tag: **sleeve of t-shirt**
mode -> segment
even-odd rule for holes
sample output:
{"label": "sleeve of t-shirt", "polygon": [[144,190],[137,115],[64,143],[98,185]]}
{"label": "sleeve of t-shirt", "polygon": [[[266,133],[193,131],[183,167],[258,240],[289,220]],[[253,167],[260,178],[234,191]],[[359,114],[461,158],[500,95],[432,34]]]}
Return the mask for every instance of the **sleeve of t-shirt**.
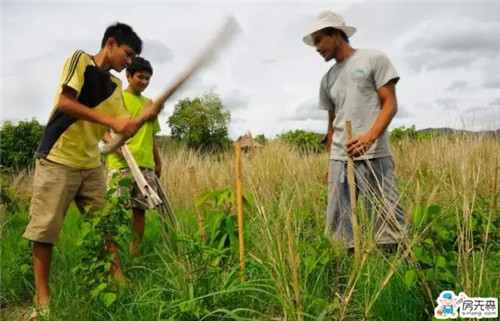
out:
{"label": "sleeve of t-shirt", "polygon": [[328,92],[327,83],[327,75],[325,75],[321,81],[319,95],[319,108],[322,109],[326,110],[333,111],[335,108],[334,104]]}
{"label": "sleeve of t-shirt", "polygon": [[373,58],[372,62],[374,67],[373,75],[375,84],[377,90],[388,83],[389,81],[393,80],[397,83],[400,78],[395,68],[387,56],[382,52],[378,52]]}
{"label": "sleeve of t-shirt", "polygon": [[70,55],[67,59],[63,70],[62,79],[62,84],[69,87],[73,89],[77,92],[77,97],[79,93],[80,93],[84,83],[84,75],[87,63],[85,57],[86,53],[80,50],[77,50]]}

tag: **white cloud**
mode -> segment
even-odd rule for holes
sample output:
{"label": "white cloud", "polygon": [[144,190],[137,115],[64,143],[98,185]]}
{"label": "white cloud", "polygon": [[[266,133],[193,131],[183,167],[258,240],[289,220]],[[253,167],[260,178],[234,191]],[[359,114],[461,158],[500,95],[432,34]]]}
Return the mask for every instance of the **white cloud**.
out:
{"label": "white cloud", "polygon": [[449,91],[457,91],[466,89],[468,86],[468,82],[464,80],[457,80],[450,84],[450,86],[446,89]]}

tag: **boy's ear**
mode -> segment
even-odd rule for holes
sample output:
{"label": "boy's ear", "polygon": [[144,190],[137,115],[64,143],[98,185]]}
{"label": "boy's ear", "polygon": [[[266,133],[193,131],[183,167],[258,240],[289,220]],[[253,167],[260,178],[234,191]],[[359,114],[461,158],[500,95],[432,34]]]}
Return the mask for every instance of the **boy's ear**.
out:
{"label": "boy's ear", "polygon": [[128,71],[126,71],[126,76],[127,80],[130,80],[132,78],[132,74]]}
{"label": "boy's ear", "polygon": [[117,46],[118,43],[117,42],[115,38],[111,37],[107,39],[106,43],[106,47],[112,47]]}

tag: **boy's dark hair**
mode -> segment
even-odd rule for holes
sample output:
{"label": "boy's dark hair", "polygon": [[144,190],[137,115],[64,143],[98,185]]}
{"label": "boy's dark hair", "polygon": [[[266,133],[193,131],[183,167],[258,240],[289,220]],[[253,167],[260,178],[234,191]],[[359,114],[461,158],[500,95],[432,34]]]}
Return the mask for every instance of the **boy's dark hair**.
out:
{"label": "boy's dark hair", "polygon": [[105,32],[101,44],[101,48],[103,48],[109,38],[114,38],[119,45],[124,45],[122,44],[128,45],[133,48],[137,55],[141,53],[142,49],[142,41],[139,37],[133,30],[130,26],[119,22],[108,27]]}
{"label": "boy's dark hair", "polygon": [[334,31],[340,32],[342,39],[347,43],[349,43],[349,40],[347,36],[342,30],[331,27],[327,27],[327,28],[322,29],[323,32],[329,36],[331,36],[336,32]]}
{"label": "boy's dark hair", "polygon": [[153,70],[151,65],[150,62],[145,59],[141,57],[133,57],[129,66],[127,67],[126,71],[132,75],[133,76],[136,72],[143,71],[149,72],[152,76],[153,74]]}

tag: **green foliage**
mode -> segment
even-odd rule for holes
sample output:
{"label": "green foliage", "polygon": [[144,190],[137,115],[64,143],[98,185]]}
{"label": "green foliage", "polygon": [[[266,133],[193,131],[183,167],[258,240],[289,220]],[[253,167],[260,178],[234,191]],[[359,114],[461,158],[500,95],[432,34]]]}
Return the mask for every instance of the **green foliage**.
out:
{"label": "green foliage", "polygon": [[[234,207],[236,203],[236,194],[232,189],[228,188],[224,188],[213,191],[209,191],[204,193],[197,199],[196,203],[196,207],[200,207],[205,205],[210,205],[214,206],[215,210],[220,211],[224,213],[229,215],[231,211],[232,207]],[[248,192],[243,191],[242,196],[243,205],[248,208],[250,208],[255,204],[252,197]]]}
{"label": "green foliage", "polygon": [[411,125],[413,126],[407,128],[404,126],[399,127],[394,129],[390,132],[389,137],[391,142],[397,142],[403,140],[417,140],[418,136],[417,130],[416,129],[414,125]]}
{"label": "green foliage", "polygon": [[[0,244],[1,249],[0,254],[0,282],[1,286],[0,295],[0,306],[2,310],[2,316],[5,307],[18,304],[19,302],[31,300],[30,296],[33,291],[33,275],[31,249],[32,242],[22,237],[25,228],[28,220],[26,211],[12,212],[7,216],[0,212],[0,233],[1,237]],[[15,320],[7,317],[5,320]]]}
{"label": "green foliage", "polygon": [[[427,207],[417,206],[413,213],[413,229],[418,232],[423,230],[430,224],[430,229],[428,233],[423,234],[421,243],[414,248],[414,253],[417,263],[425,278],[436,290],[440,288],[449,288],[455,284],[457,263],[456,232],[454,229],[448,229],[443,223],[436,219],[441,211],[440,207],[434,205]],[[416,285],[417,279],[417,272],[413,269],[409,269],[405,272],[404,279],[405,283],[408,288],[412,288]]]}
{"label": "green foliage", "polygon": [[173,114],[168,118],[168,124],[171,129],[172,137],[177,140],[185,142],[188,147],[198,150],[213,152],[217,152],[227,150],[231,145],[228,136],[228,126],[230,119],[230,112],[224,108],[221,100],[217,94],[211,93],[206,93],[200,98],[197,97],[193,99],[188,98],[181,100],[175,105]]}
{"label": "green foliage", "polygon": [[35,118],[29,121],[21,121],[16,124],[6,121],[2,126],[0,136],[1,136],[0,145],[1,165],[10,168],[20,169],[33,166],[34,162],[34,153],[41,139],[44,128]]}
{"label": "green foliage", "polygon": [[404,140],[415,141],[426,141],[431,139],[439,135],[444,134],[437,131],[420,131],[420,132],[416,130],[415,125],[413,125],[407,128],[404,126],[399,127],[392,130],[389,135],[390,141],[394,143],[399,142]]}
{"label": "green foliage", "polygon": [[289,131],[285,133],[278,136],[278,140],[289,144],[295,147],[299,150],[306,153],[319,153],[323,151],[324,147],[321,142],[323,138],[323,135],[313,132],[302,130],[295,130],[293,131]]}
{"label": "green foliage", "polygon": [[255,136],[254,141],[259,143],[263,145],[267,144],[268,140],[265,136],[264,134],[260,134]]}
{"label": "green foliage", "polygon": [[[236,209],[236,194],[232,189],[226,188],[204,193],[200,196],[196,203],[196,207],[202,207],[202,206],[210,208],[209,216],[212,223],[209,225],[207,244],[210,246],[219,250],[230,249],[231,253],[236,258],[238,254],[238,233],[237,216],[230,213]],[[248,193],[244,192],[242,196],[243,205],[249,209],[254,205],[253,199]]]}
{"label": "green foliage", "polygon": [[6,171],[2,171],[2,174],[0,178],[1,191],[0,192],[0,215],[3,215],[5,213],[14,213],[28,208],[30,199],[29,196],[21,195],[13,189],[9,187],[9,179],[11,174],[5,174]]}
{"label": "green foliage", "polygon": [[[179,262],[190,262],[182,269],[188,269],[180,274],[188,279],[183,282],[173,281],[174,287],[168,290],[173,293],[171,300],[165,302],[165,307],[159,314],[168,320],[199,320],[216,313],[223,315],[231,315],[233,319],[239,320],[236,313],[228,310],[233,304],[237,307],[241,306],[241,297],[236,295],[239,291],[244,292],[246,287],[250,290],[250,286],[240,285],[240,279],[237,219],[235,215],[230,215],[231,208],[233,208],[235,200],[235,193],[229,189],[223,189],[203,194],[196,202],[197,207],[211,208],[207,215],[207,225],[208,237],[206,241],[200,240],[198,236],[188,235],[176,235],[180,250],[172,261],[179,260],[174,266],[185,264]],[[262,273],[262,270],[250,264],[248,269],[254,273]],[[244,198],[244,202],[249,208],[253,204],[248,194]],[[172,278],[179,278],[179,272]]]}
{"label": "green foliage", "polygon": [[[115,302],[118,297],[114,279],[110,274],[110,269],[114,259],[114,254],[110,253],[107,248],[107,244],[113,243],[116,246],[126,241],[130,233],[130,228],[128,227],[129,217],[128,211],[125,207],[129,200],[130,196],[129,192],[132,182],[130,178],[119,179],[119,175],[115,174],[112,179],[111,184],[112,188],[109,189],[105,197],[105,204],[98,209],[93,211],[89,210],[86,216],[86,220],[81,226],[81,235],[76,245],[84,251],[84,255],[80,260],[80,264],[73,269],[73,273],[80,276],[83,280],[84,286],[90,290],[90,296],[93,301],[104,305],[107,309]],[[120,192],[116,193],[119,187]]]}
{"label": "green foliage", "polygon": [[[428,227],[428,230],[422,236],[422,240],[413,250],[418,265],[425,279],[437,294],[444,288],[448,288],[452,289],[458,283],[457,268],[459,257],[458,238],[454,213],[442,213],[442,209],[439,206],[434,205],[427,207],[417,206],[413,213],[413,229],[417,232],[421,232]],[[473,212],[470,224],[472,236],[475,248],[470,251],[479,252],[484,246],[486,232],[488,229],[488,252],[491,257],[500,257],[500,230],[498,227],[500,223],[500,217],[494,217],[488,228],[488,221],[487,210]],[[404,277],[405,283],[408,288],[412,288],[416,286],[417,278],[417,272],[413,269],[408,269],[405,273]],[[464,219],[461,215],[459,221],[462,226],[465,224]],[[487,203],[483,206],[487,209]]]}

